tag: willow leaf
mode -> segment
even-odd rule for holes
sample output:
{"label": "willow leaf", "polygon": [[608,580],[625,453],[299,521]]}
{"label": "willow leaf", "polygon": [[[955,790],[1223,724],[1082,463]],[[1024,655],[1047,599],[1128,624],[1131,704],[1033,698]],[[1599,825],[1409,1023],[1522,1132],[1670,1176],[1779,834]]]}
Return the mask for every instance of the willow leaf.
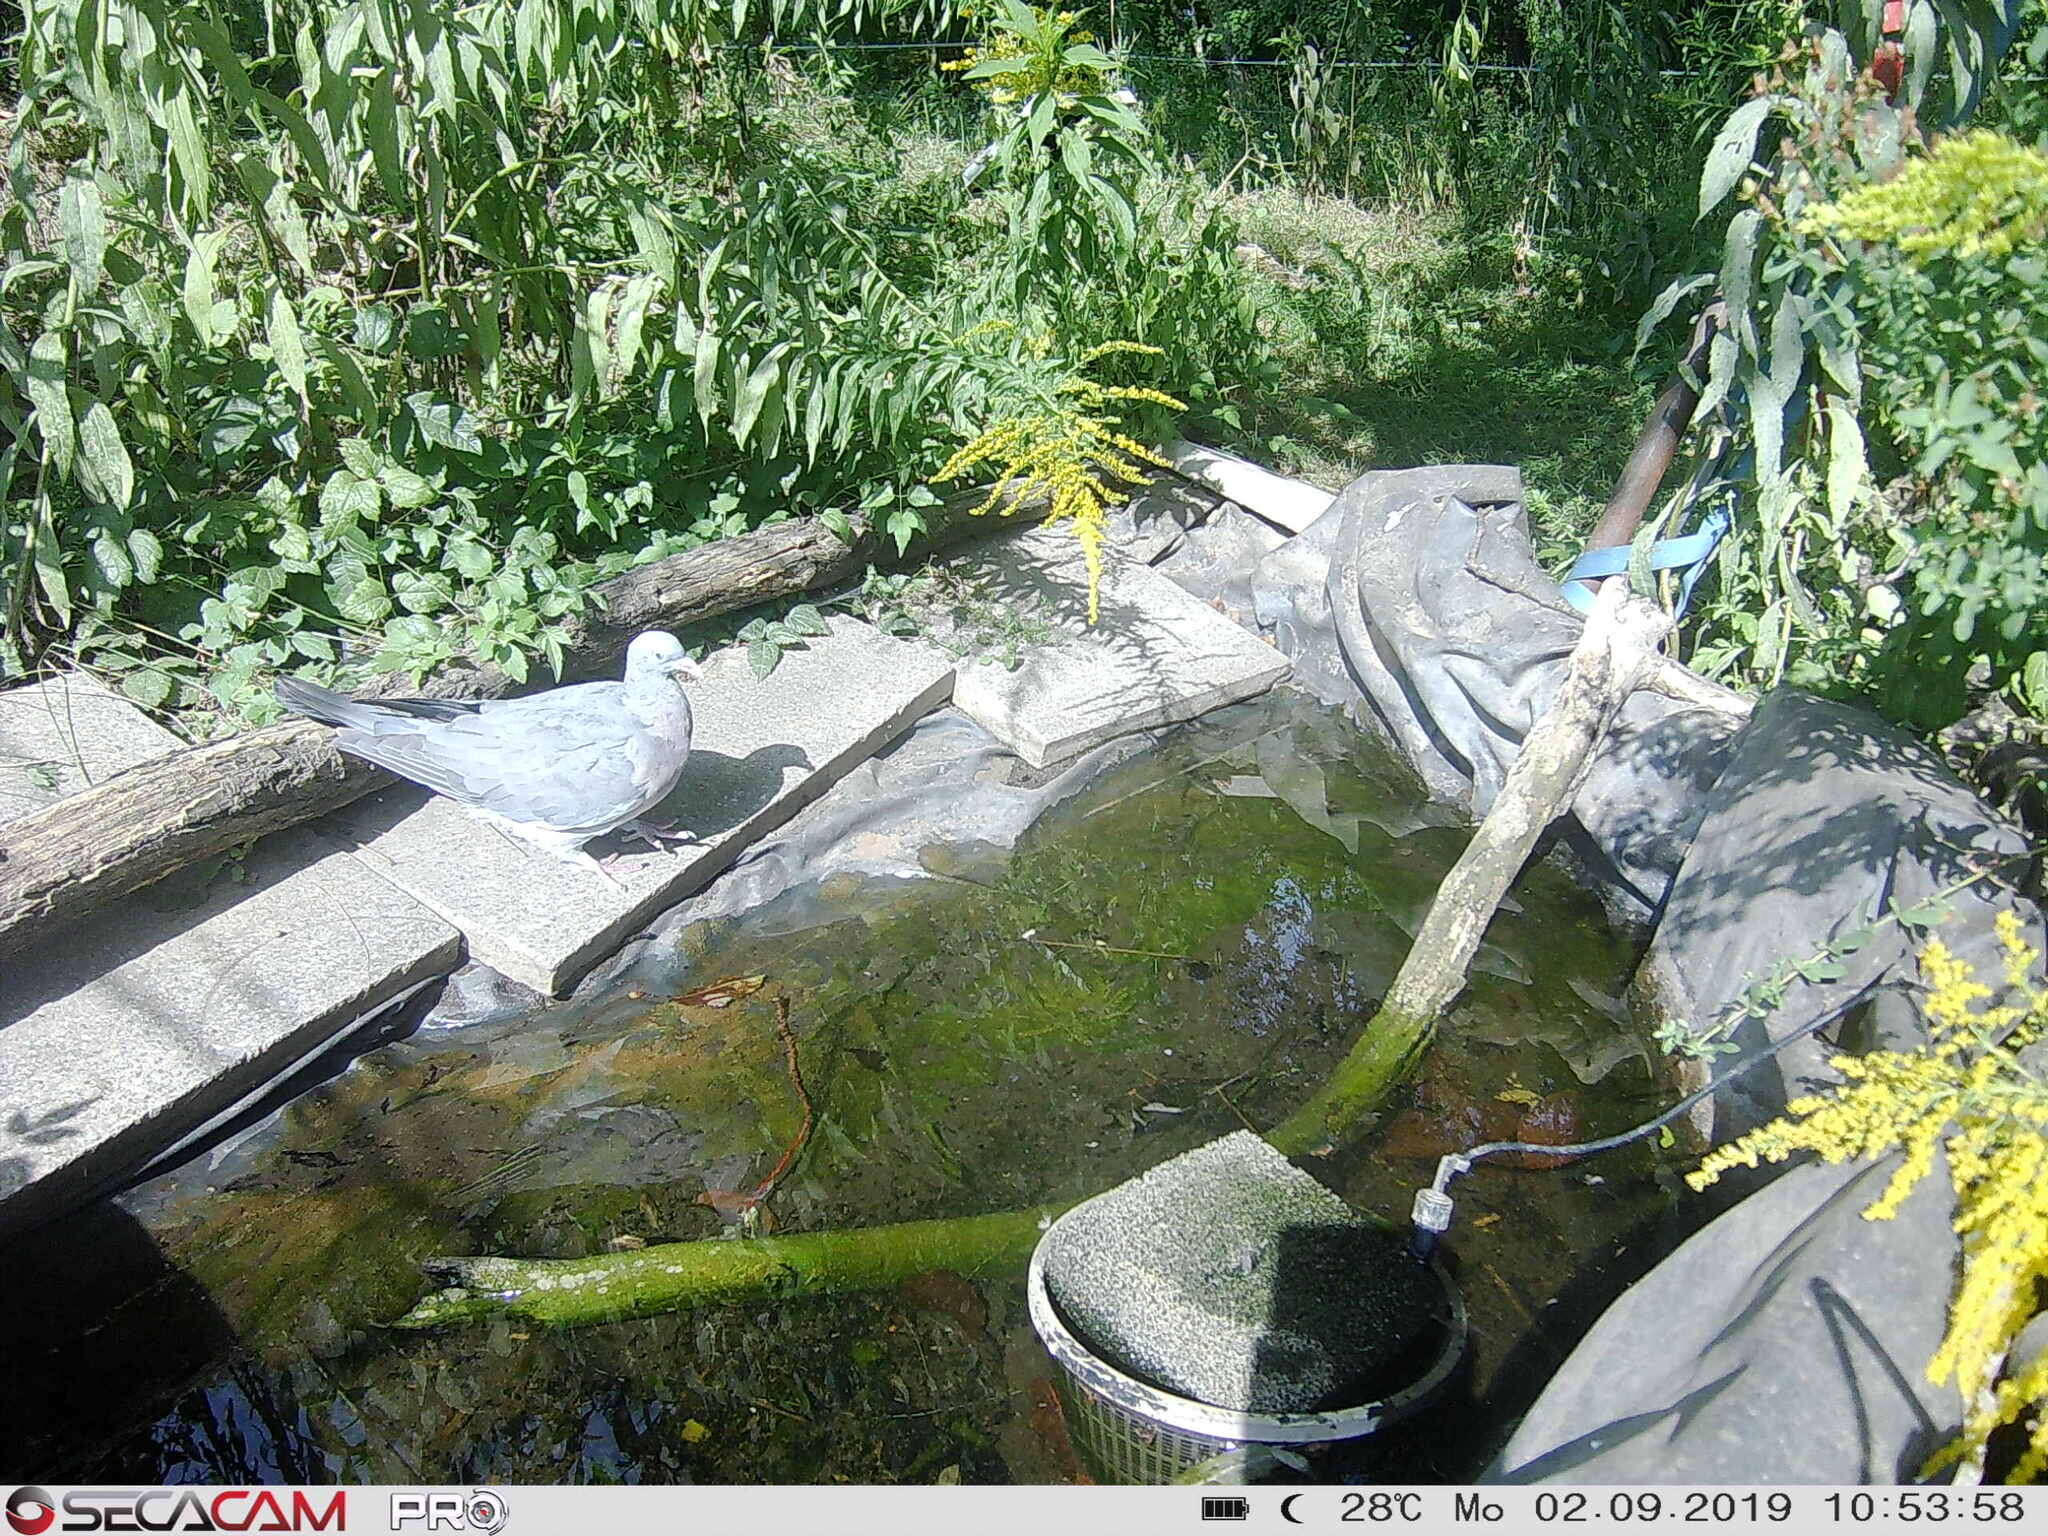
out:
{"label": "willow leaf", "polygon": [[134,490],[134,471],[113,416],[104,401],[93,400],[78,423],[78,478],[82,489],[95,499],[126,511],[132,502]]}
{"label": "willow leaf", "polygon": [[270,293],[265,320],[266,335],[278,372],[304,405],[309,405],[307,353],[295,308],[281,289],[273,288]]}
{"label": "willow leaf", "polygon": [[76,426],[68,389],[69,357],[65,336],[53,331],[41,334],[31,348],[24,383],[25,391],[36,411],[36,420],[43,438],[45,459],[60,478],[70,477],[76,444]]}
{"label": "willow leaf", "polygon": [[1707,156],[1701,179],[1698,217],[1703,219],[1722,203],[1749,170],[1755,158],[1756,144],[1764,121],[1781,102],[1778,96],[1760,96],[1745,103],[1730,114]]}
{"label": "willow leaf", "polygon": [[59,195],[58,220],[65,253],[81,296],[91,295],[99,287],[104,271],[108,242],[108,224],[98,184],[88,179],[73,176],[66,179]]}

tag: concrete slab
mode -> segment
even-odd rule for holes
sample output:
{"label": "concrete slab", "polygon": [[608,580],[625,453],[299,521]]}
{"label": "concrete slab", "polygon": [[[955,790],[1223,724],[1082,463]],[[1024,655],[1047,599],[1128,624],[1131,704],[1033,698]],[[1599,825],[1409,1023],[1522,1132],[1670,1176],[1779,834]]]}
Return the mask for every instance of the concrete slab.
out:
{"label": "concrete slab", "polygon": [[85,675],[73,673],[0,692],[0,825],[93,785],[128,767],[182,747],[184,743],[129,702]]}
{"label": "concrete slab", "polygon": [[934,647],[889,637],[861,621],[834,616],[830,635],[788,652],[766,680],[753,677],[744,648],[733,647],[706,660],[703,679],[691,688],[694,722],[692,755],[675,792],[651,817],[705,838],[705,847],[654,852],[612,838],[590,845],[594,854],[621,853],[609,867],[623,890],[576,866],[530,851],[447,800],[405,787],[370,796],[316,825],[354,848],[369,865],[464,932],[472,957],[543,993],[560,994],[655,913],[697,891],[733,862],[748,844],[784,822],[952,693],[953,661]]}
{"label": "concrete slab", "polygon": [[331,845],[300,830],[263,840],[242,865],[243,880],[220,877],[182,907],[161,887],[142,892],[7,966],[0,976],[0,1237],[59,1213],[109,1178],[131,1171],[359,1018],[421,981],[451,969],[460,959],[458,932]]}
{"label": "concrete slab", "polygon": [[1289,673],[1289,659],[1161,574],[1108,550],[1096,627],[1088,627],[1086,565],[1069,531],[1054,525],[991,541],[961,557],[995,572],[995,586],[1020,610],[1032,610],[1064,632],[1063,640],[1031,649],[1015,671],[992,665],[963,666],[955,686],[955,703],[1037,769],[1065,760],[1120,734],[1189,719],[1263,691]]}

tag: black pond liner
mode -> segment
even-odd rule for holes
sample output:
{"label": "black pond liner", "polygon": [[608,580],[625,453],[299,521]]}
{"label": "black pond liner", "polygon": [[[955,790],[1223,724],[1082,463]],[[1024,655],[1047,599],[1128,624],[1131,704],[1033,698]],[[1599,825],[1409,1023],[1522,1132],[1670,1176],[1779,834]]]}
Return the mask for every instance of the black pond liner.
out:
{"label": "black pond liner", "polygon": [[1432,1259],[1426,1269],[1441,1290],[1444,1305],[1383,1367],[1384,1380],[1408,1379],[1405,1385],[1375,1400],[1313,1412],[1268,1414],[1224,1408],[1176,1394],[1118,1368],[1086,1342],[1052,1298],[1045,1276],[1046,1254],[1071,1211],[1050,1226],[1034,1252],[1027,1275],[1027,1300],[1032,1327],[1059,1369],[1058,1384],[1075,1448],[1098,1481],[1132,1485],[1168,1485],[1203,1462],[1247,1446],[1279,1446],[1301,1454],[1366,1437],[1421,1410],[1452,1376],[1465,1353],[1468,1331],[1464,1299],[1439,1259]]}

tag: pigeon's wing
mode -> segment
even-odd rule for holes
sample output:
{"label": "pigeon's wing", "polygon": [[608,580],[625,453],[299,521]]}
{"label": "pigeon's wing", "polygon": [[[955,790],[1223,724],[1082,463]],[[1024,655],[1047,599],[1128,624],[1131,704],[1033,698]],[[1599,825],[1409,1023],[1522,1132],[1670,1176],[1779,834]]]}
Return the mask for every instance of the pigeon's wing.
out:
{"label": "pigeon's wing", "polygon": [[667,788],[680,759],[624,707],[616,684],[589,684],[490,705],[455,718],[431,721],[394,717],[381,718],[374,732],[347,731],[341,746],[461,802],[513,820],[567,830],[601,832],[639,815]]}

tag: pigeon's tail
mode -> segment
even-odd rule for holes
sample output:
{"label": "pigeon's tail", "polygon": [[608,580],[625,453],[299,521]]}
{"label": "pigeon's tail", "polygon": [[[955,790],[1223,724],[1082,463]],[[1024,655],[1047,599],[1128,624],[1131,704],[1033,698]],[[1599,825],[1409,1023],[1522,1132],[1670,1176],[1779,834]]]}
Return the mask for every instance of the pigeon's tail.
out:
{"label": "pigeon's tail", "polygon": [[352,700],[341,694],[294,677],[280,677],[275,686],[276,697],[288,711],[329,725],[367,730],[374,728],[377,718],[375,707]]}

